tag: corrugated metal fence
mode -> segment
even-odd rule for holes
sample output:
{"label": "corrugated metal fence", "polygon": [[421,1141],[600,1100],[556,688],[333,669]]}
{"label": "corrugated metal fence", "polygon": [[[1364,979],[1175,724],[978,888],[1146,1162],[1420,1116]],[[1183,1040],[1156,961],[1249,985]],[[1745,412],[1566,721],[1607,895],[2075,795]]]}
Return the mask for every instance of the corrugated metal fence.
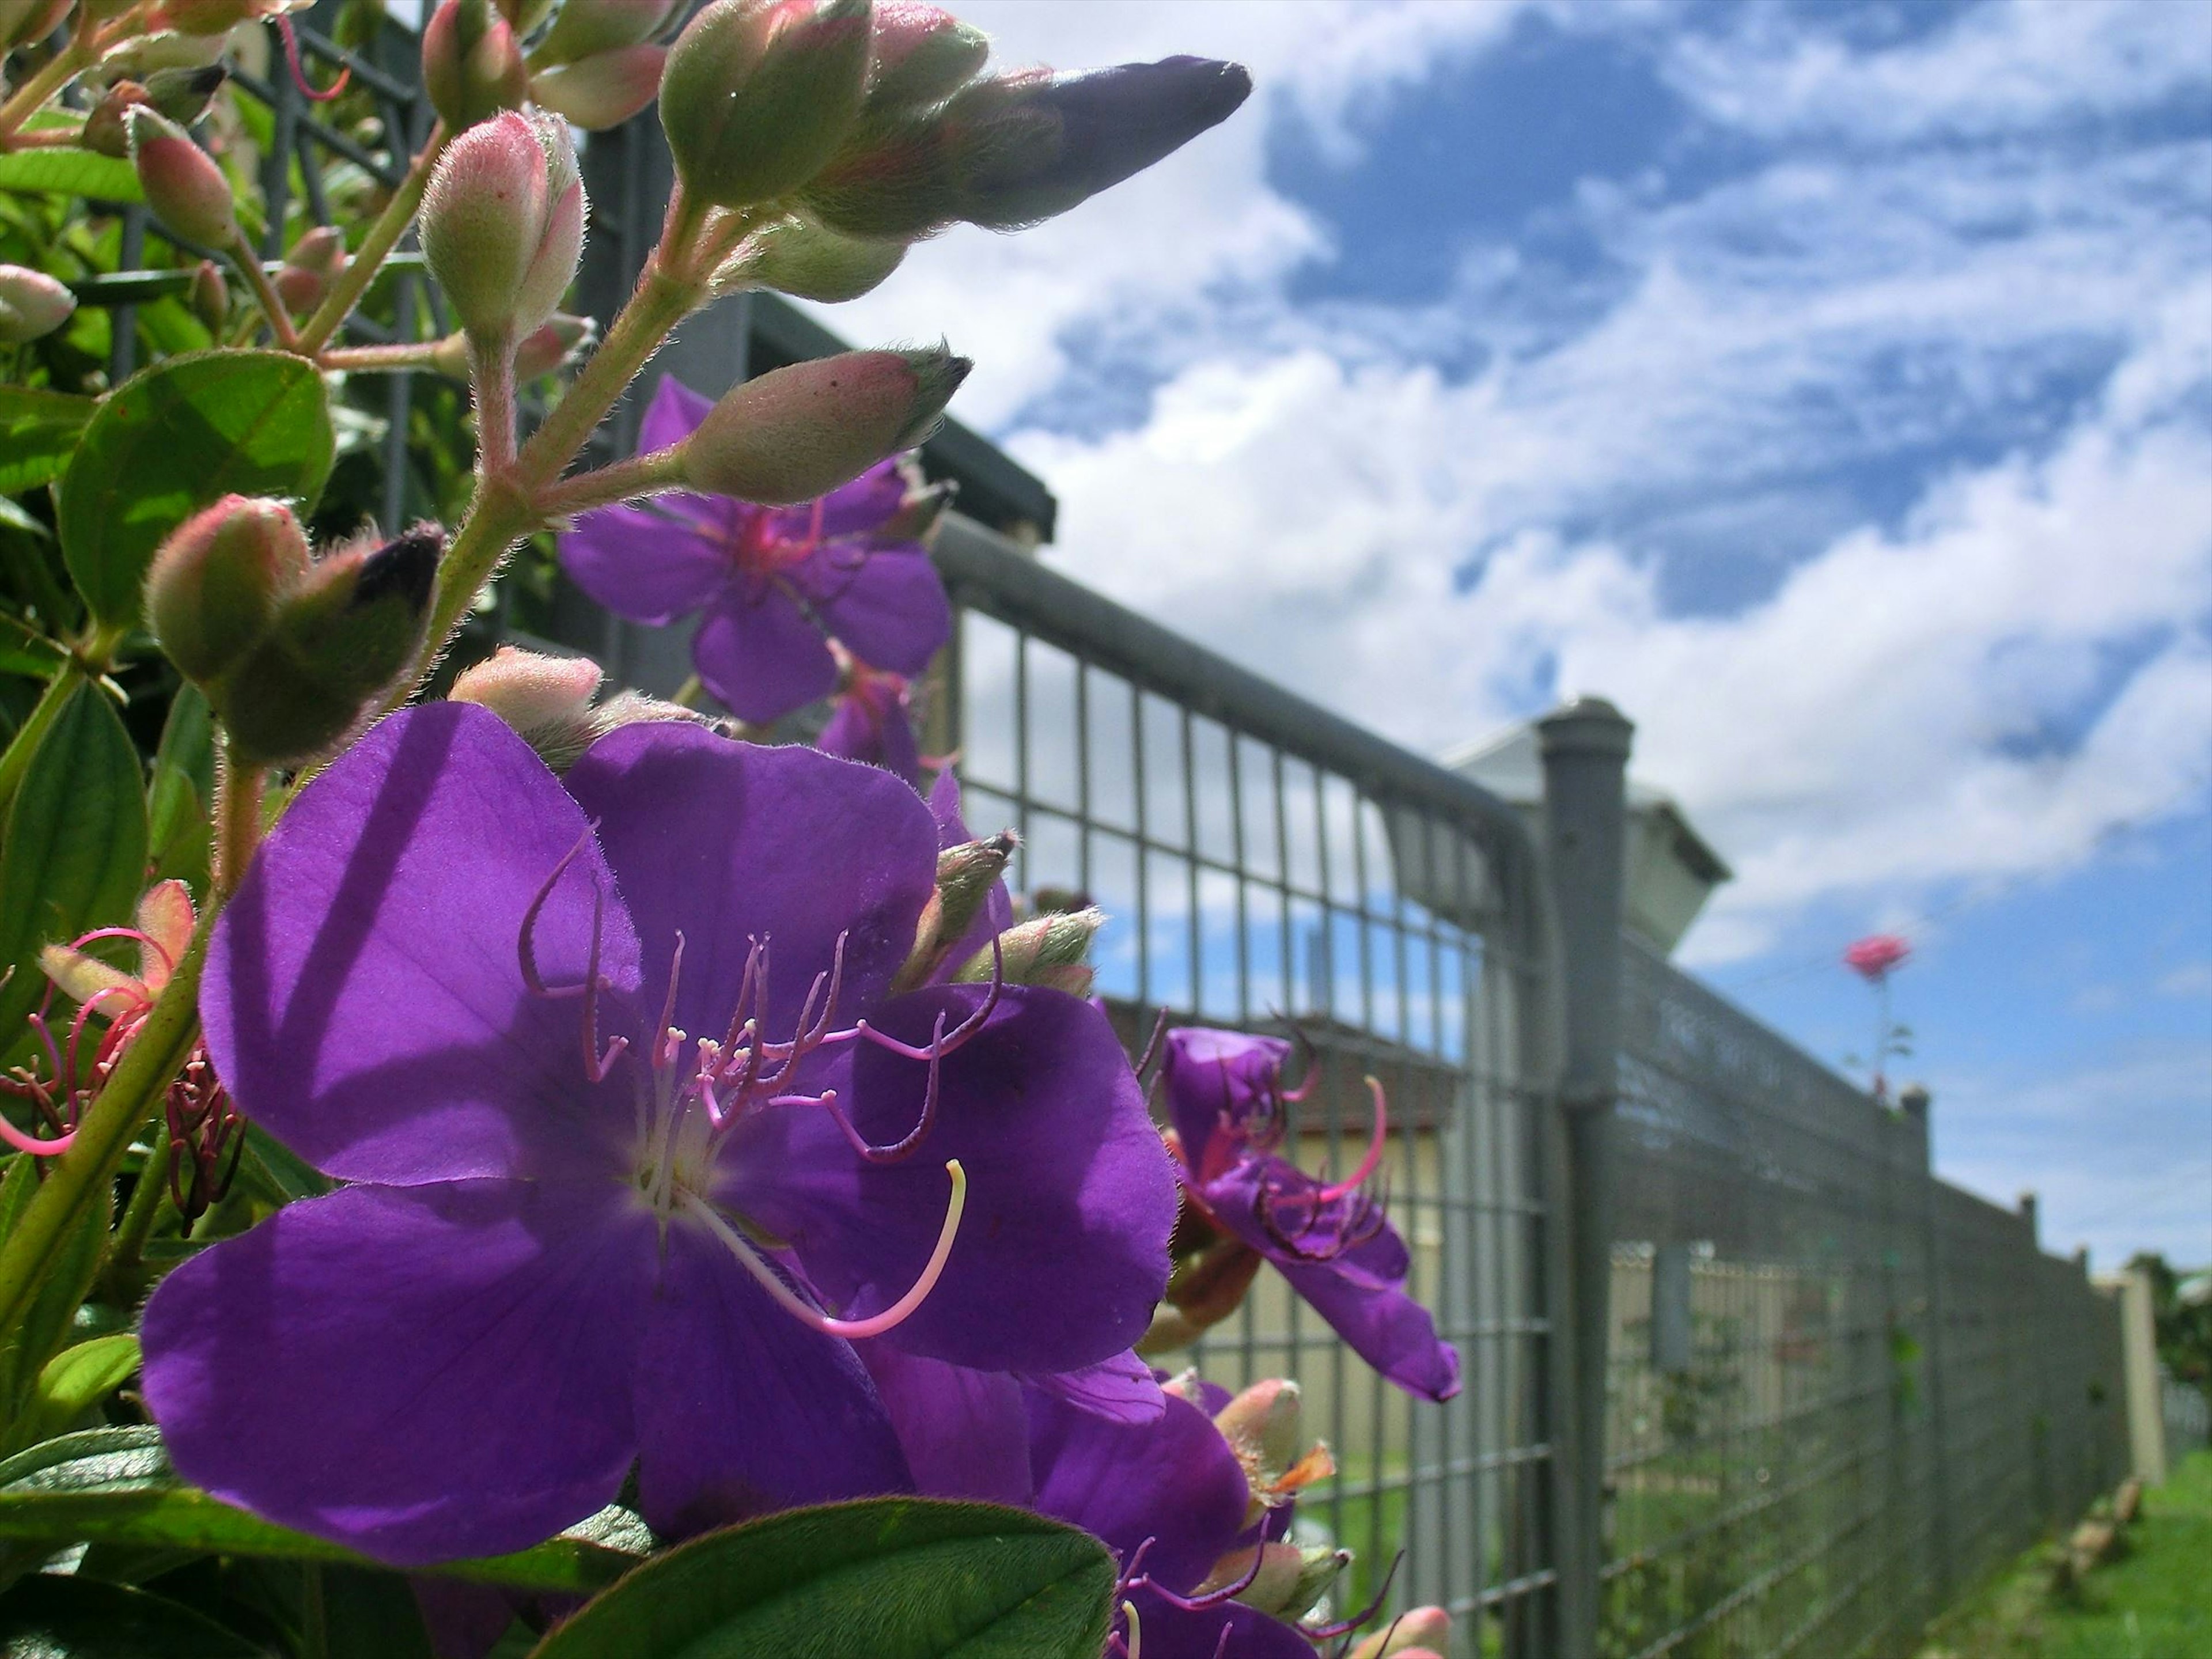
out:
{"label": "corrugated metal fence", "polygon": [[[1308,1035],[1325,1068],[1301,1136],[1310,1168],[1346,1168],[1369,1129],[1362,1073],[1378,1075],[1394,1103],[1389,1204],[1414,1249],[1414,1286],[1462,1351],[1467,1388],[1444,1407],[1413,1403],[1378,1382],[1272,1280],[1192,1355],[1219,1382],[1284,1372],[1300,1376],[1341,1472],[1304,1505],[1302,1525],[1364,1558],[1341,1607],[1363,1599],[1401,1550],[1392,1607],[1441,1601],[1459,1613],[1462,1653],[1740,1659],[1899,1654],[1947,1596],[2118,1480],[2124,1452],[2117,1316],[2073,1264],[2042,1255],[2027,1219],[1930,1179],[1924,1118],[1891,1113],[1687,977],[1621,938],[1619,864],[1626,724],[1600,706],[1547,724],[1547,811],[1532,817],[1104,600],[971,520],[953,520],[939,550],[962,620],[933,690],[936,744],[957,751],[974,819],[1023,832],[1016,884],[1089,893],[1115,915],[1100,943],[1101,988],[1131,1034],[1160,1006],[1191,1018]],[[388,137],[425,130],[405,37],[393,31],[355,69],[379,94],[379,130],[341,131],[272,77],[265,188],[324,211],[326,165],[396,177]],[[625,294],[665,200],[665,153],[648,120],[588,147],[596,223],[580,302],[604,319]],[[681,674],[681,639],[609,624],[568,597],[556,626],[633,682],[666,691]],[[688,324],[666,362],[704,388],[759,370],[753,327],[736,307]],[[410,376],[396,376],[382,410],[387,520],[416,511],[407,470]],[[378,309],[401,334],[437,328],[439,305],[410,271]],[[971,465],[985,447],[959,433],[932,465]],[[311,27],[302,39],[321,62],[348,59]]]}

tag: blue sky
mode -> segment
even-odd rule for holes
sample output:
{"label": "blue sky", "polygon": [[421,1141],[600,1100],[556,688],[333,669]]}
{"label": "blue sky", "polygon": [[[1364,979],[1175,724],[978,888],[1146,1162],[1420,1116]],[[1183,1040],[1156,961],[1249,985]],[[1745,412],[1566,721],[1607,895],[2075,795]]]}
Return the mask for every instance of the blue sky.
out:
{"label": "blue sky", "polygon": [[1826,1058],[1866,1047],[1867,994],[1832,963],[1858,933],[1894,927],[1918,946],[1897,988],[1936,1103],[1940,1167],[1995,1198],[2040,1188],[2047,1246],[2087,1242],[2107,1264],[2141,1243],[2212,1261],[2212,7],[2185,0],[1759,4],[1692,0],[1034,4],[967,6],[1010,58],[1079,65],[1189,49],[1249,62],[1261,89],[1239,118],[1123,190],[1019,240],[954,234],[916,251],[896,281],[831,320],[861,337],[950,337],[980,362],[955,411],[1000,435],[1061,495],[1060,567],[1419,750],[1441,750],[1579,690],[1611,695],[1639,722],[1638,771],[1677,795],[1740,873],[1685,945],[1686,962]]}

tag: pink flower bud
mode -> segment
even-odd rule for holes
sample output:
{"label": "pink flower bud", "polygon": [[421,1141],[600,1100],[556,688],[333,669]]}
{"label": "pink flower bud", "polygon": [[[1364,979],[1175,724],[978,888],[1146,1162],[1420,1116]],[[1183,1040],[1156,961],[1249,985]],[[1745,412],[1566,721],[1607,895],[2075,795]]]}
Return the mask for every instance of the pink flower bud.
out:
{"label": "pink flower bud", "polygon": [[0,343],[20,344],[42,337],[64,326],[76,308],[77,300],[67,286],[48,274],[18,265],[0,264]]}
{"label": "pink flower bud", "polygon": [[574,63],[650,40],[677,9],[677,0],[565,0],[550,28],[531,54],[535,64],[548,67]]}
{"label": "pink flower bud", "polygon": [[220,166],[173,123],[146,105],[131,107],[125,119],[134,166],[149,206],[162,224],[181,238],[205,246],[225,248],[236,238],[238,228],[231,187]]}
{"label": "pink flower bud", "polygon": [[660,114],[680,179],[701,201],[738,208],[784,195],[806,182],[834,154],[860,114],[868,59],[870,9],[866,0],[714,0],[691,20],[671,51],[660,93]]}
{"label": "pink flower bud", "polygon": [[422,30],[422,82],[435,109],[451,131],[459,132],[504,110],[520,108],[528,95],[528,71],[511,25],[481,0],[442,0]]}
{"label": "pink flower bud", "polygon": [[1292,1466],[1304,1449],[1302,1419],[1302,1393],[1296,1381],[1267,1378],[1244,1389],[1215,1414],[1215,1425],[1255,1469],[1277,1473]]}
{"label": "pink flower bud", "polygon": [[289,310],[296,314],[309,312],[319,305],[347,263],[343,235],[330,227],[317,227],[304,234],[290,251],[273,279],[273,286]]}
{"label": "pink flower bud", "polygon": [[195,270],[188,293],[188,301],[196,317],[212,334],[221,329],[227,319],[229,309],[229,295],[222,271],[212,260],[202,260]]}
{"label": "pink flower bud", "polygon": [[574,273],[582,246],[585,199],[566,125],[544,114],[505,111],[461,134],[441,155],[425,194],[419,232],[427,263],[466,331],[484,337],[528,333],[550,318]]}
{"label": "pink flower bud", "polygon": [[519,380],[530,380],[556,371],[592,344],[596,336],[596,326],[592,319],[558,313],[517,343],[514,372]]}
{"label": "pink flower bud", "polygon": [[920,108],[942,101],[969,82],[981,69],[990,52],[988,36],[936,6],[920,0],[878,0],[874,13],[866,107],[870,114]]}
{"label": "pink flower bud", "polygon": [[459,674],[448,695],[450,700],[474,703],[490,708],[525,737],[538,727],[582,720],[604,679],[604,671],[587,658],[560,658],[501,645],[491,657]]}
{"label": "pink flower bud", "polygon": [[119,79],[112,83],[87,115],[78,142],[85,148],[118,159],[128,159],[129,145],[125,117],[132,106],[151,103],[145,88],[135,80]]}
{"label": "pink flower bud", "polygon": [[848,353],[794,364],[743,383],[724,396],[682,447],[683,477],[696,489],[763,503],[785,504],[811,501],[849,481],[884,456],[913,447],[933,427],[971,365],[941,349],[926,351],[878,350]]}
{"label": "pink flower bud", "polygon": [[229,495],[185,521],[162,543],[149,568],[145,610],[152,631],[181,675],[205,687],[218,684],[243,662],[270,629],[280,598],[306,577],[310,563],[305,537],[292,510],[281,501]]}
{"label": "pink flower bud", "polygon": [[659,90],[668,49],[655,45],[637,45],[615,49],[538,73],[530,82],[533,101],[589,131],[606,131],[620,125],[653,102]]}

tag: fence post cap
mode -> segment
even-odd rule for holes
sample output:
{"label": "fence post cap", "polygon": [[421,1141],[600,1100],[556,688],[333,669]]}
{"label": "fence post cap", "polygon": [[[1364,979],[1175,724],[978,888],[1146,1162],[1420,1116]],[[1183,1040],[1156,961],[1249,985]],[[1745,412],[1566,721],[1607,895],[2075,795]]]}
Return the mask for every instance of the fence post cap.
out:
{"label": "fence post cap", "polygon": [[1546,759],[1569,753],[1593,753],[1626,758],[1630,750],[1634,726],[1609,700],[1592,695],[1578,697],[1537,720],[1536,723],[1542,753]]}

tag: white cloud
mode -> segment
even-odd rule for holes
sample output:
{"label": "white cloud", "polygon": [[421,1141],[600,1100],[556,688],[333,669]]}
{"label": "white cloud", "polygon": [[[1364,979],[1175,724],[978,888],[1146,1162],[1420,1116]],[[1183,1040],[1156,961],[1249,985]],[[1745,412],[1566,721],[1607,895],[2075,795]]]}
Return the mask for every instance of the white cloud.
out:
{"label": "white cloud", "polygon": [[2212,962],[2199,961],[2177,967],[2160,977],[2156,988],[2160,994],[2177,998],[2193,999],[2212,998]]}

